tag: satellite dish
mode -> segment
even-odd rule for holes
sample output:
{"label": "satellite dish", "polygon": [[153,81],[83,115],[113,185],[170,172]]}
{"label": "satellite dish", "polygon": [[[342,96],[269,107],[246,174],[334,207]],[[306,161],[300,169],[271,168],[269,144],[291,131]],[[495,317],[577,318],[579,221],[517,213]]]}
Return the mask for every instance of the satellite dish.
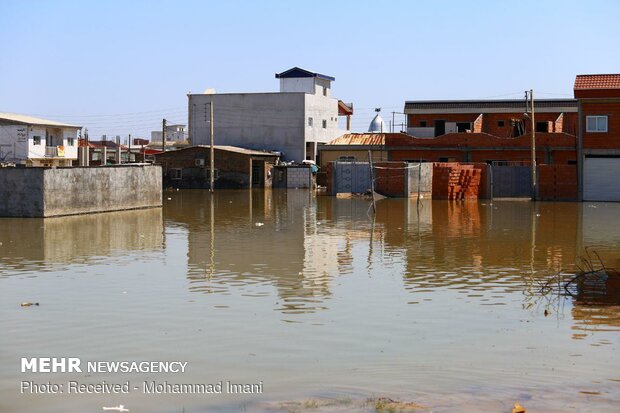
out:
{"label": "satellite dish", "polygon": [[216,94],[216,90],[213,88],[207,88],[203,93],[203,94],[210,95]]}

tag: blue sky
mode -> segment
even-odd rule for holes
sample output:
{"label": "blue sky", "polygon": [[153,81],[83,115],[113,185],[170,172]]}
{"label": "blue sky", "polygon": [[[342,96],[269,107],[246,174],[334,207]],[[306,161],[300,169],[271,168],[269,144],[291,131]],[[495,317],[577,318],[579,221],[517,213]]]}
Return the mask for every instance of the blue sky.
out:
{"label": "blue sky", "polygon": [[103,134],[145,136],[158,129],[163,116],[174,122],[186,122],[187,91],[200,92],[211,86],[219,92],[262,92],[279,90],[274,74],[296,65],[334,76],[333,95],[356,106],[353,128],[363,132],[373,116],[373,107],[382,107],[387,120],[391,111],[401,111],[405,100],[434,99],[521,98],[523,90],[533,88],[537,97],[569,97],[576,73],[616,73],[620,71],[620,1],[396,1],[156,1],[26,1],[0,0],[0,111],[37,115],[87,126],[93,139]]}

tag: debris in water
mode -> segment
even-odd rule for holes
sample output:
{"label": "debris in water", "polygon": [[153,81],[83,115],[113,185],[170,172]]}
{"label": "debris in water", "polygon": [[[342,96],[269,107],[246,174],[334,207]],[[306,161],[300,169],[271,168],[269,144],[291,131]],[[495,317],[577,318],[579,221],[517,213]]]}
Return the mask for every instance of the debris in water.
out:
{"label": "debris in water", "polygon": [[265,225],[265,224],[261,222],[258,222],[256,223],[255,224],[256,227],[261,227]]}
{"label": "debris in water", "polygon": [[22,302],[21,305],[23,307],[35,306],[39,306],[39,303],[37,302]]}
{"label": "debris in water", "polygon": [[172,200],[172,198],[170,197],[168,197],[167,200]]}
{"label": "debris in water", "polygon": [[126,409],[121,403],[121,405],[113,407],[102,407],[102,410],[107,411],[112,411],[125,412],[129,412],[129,409]]}
{"label": "debris in water", "polygon": [[514,408],[512,409],[512,413],[526,413],[526,409],[523,407],[517,402],[514,403]]}
{"label": "debris in water", "polygon": [[384,397],[380,397],[382,398],[370,399],[368,401],[373,404],[375,409],[377,413],[398,412],[416,412],[421,410],[425,410],[427,409],[423,406],[414,402],[405,402],[391,399]]}

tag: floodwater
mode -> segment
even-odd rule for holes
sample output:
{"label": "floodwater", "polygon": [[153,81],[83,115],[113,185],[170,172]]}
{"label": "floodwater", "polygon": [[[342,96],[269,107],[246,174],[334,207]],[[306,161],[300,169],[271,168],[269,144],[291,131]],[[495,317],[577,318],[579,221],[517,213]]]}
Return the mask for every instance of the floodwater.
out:
{"label": "floodwater", "polygon": [[[620,203],[533,203],[521,201],[454,202],[389,199],[379,201],[374,218],[368,200],[317,197],[306,191],[219,191],[211,198],[207,191],[165,192],[164,208],[48,219],[0,219],[0,412],[100,412],[102,407],[122,404],[132,412],[279,411],[373,411],[377,407],[364,401],[379,396],[418,403],[428,412],[509,412],[516,400],[530,411],[561,412],[617,412],[620,405],[620,302],[583,302],[565,294],[544,294],[542,286],[559,272],[573,273],[588,247],[597,252],[607,267],[620,268]],[[262,383],[262,394],[144,394],[141,389],[125,394],[20,394],[21,381],[65,383],[71,380],[84,384],[156,381],[172,383]],[[78,357],[85,361],[188,361],[185,373],[21,373],[21,357]],[[20,307],[25,301],[38,302],[40,306]]]}

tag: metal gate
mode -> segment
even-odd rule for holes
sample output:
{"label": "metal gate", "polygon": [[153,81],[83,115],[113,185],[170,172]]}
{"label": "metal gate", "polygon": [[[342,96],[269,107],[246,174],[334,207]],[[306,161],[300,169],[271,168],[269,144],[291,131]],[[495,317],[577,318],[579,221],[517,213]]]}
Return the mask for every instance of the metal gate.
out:
{"label": "metal gate", "polygon": [[369,163],[365,162],[336,162],[338,161],[332,163],[332,181],[334,194],[341,193],[363,193],[367,191],[371,188],[371,177]]}
{"label": "metal gate", "polygon": [[531,197],[531,167],[523,165],[491,165],[491,174],[492,196],[495,198],[507,197],[505,198],[526,197]]}

